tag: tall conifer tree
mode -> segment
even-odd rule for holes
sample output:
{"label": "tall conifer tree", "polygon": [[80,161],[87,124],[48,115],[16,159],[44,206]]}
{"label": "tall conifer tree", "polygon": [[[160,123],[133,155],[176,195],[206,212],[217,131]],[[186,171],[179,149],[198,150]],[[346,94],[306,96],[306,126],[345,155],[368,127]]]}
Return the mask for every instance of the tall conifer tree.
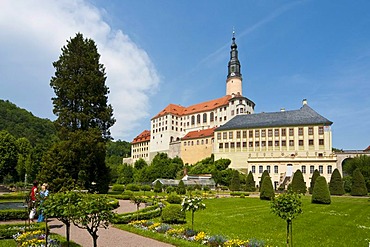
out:
{"label": "tall conifer tree", "polygon": [[[91,39],[85,39],[81,33],[77,33],[75,37],[68,41],[66,46],[62,47],[62,53],[57,61],[53,63],[55,70],[55,74],[52,78],[50,84],[54,91],[56,96],[52,98],[54,107],[53,111],[57,118],[55,122],[60,140],[49,155],[52,161],[59,166],[62,166],[75,183],[81,185],[86,189],[92,191],[105,192],[108,190],[109,176],[109,170],[105,163],[106,141],[110,139],[110,133],[109,128],[114,124],[113,111],[112,107],[107,103],[109,90],[105,84],[106,80],[105,67],[99,62],[100,58],[95,42]],[[53,183],[57,183],[56,179],[62,179],[54,176],[59,175],[57,171],[48,169],[50,164],[46,163],[40,177],[53,185]]]}
{"label": "tall conifer tree", "polygon": [[313,189],[315,184],[315,182],[318,176],[319,178],[320,174],[318,170],[316,168],[312,176],[310,184],[309,193],[311,194],[313,193]]}
{"label": "tall conifer tree", "polygon": [[246,183],[246,191],[251,192],[255,191],[256,190],[255,185],[255,183],[253,175],[251,171],[250,171],[247,176]]}
{"label": "tall conifer tree", "polygon": [[342,178],[338,169],[335,169],[332,174],[331,177],[329,184],[329,188],[331,196],[332,195],[342,195],[345,193],[344,190],[344,184]]}
{"label": "tall conifer tree", "polygon": [[307,190],[306,184],[304,180],[302,172],[298,169],[294,174],[292,182],[292,188],[293,192],[298,193],[305,194]]}

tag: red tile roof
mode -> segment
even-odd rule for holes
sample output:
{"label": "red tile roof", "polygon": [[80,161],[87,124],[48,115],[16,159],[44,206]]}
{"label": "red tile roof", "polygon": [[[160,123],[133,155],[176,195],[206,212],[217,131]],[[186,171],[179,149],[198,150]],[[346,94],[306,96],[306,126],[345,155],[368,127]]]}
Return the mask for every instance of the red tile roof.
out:
{"label": "red tile roof", "polygon": [[196,139],[200,138],[209,137],[213,136],[214,132],[214,131],[216,127],[212,128],[203,130],[193,131],[192,131],[186,134],[182,139],[183,140]]}
{"label": "red tile roof", "polygon": [[369,146],[363,151],[366,152],[370,152],[370,146]]}
{"label": "red tile roof", "polygon": [[145,130],[141,133],[136,137],[135,137],[131,143],[132,144],[140,143],[143,142],[150,141],[150,132],[149,130]]}
{"label": "red tile roof", "polygon": [[192,114],[200,112],[209,111],[213,110],[220,107],[228,105],[229,99],[233,96],[229,95],[224,96],[224,97],[200,103],[186,107],[180,105],[170,104],[155,116],[151,119],[153,119],[169,114],[180,116]]}

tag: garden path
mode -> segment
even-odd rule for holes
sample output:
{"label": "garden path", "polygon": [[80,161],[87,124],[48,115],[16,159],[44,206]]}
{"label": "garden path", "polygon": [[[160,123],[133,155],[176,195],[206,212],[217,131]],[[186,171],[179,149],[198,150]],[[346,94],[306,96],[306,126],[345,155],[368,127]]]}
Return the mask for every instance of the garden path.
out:
{"label": "garden path", "polygon": [[[122,246],[133,247],[170,247],[174,245],[172,245],[148,238],[135,234],[118,229],[111,226],[107,229],[99,228],[98,233],[98,247],[118,247]],[[92,238],[89,234],[86,229],[80,229],[74,226],[71,226],[71,230],[70,239],[84,247],[88,247],[93,245]],[[57,220],[53,219],[48,222],[48,224],[51,228],[51,232],[59,234],[65,236],[65,225]],[[136,206],[129,201],[123,200],[119,200],[120,207],[115,210],[115,212],[120,213],[131,212],[136,210]]]}

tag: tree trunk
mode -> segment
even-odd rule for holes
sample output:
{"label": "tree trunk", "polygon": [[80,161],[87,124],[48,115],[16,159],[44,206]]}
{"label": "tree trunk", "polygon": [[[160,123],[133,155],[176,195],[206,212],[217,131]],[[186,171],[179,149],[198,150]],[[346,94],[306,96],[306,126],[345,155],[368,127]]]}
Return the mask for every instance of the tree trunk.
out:
{"label": "tree trunk", "polygon": [[66,233],[67,247],[71,246],[70,245],[70,222],[66,222],[68,223],[65,223],[66,227]]}
{"label": "tree trunk", "polygon": [[287,220],[287,247],[290,247],[290,225],[291,221],[289,220]]}
{"label": "tree trunk", "polygon": [[98,236],[96,233],[92,235],[93,239],[93,247],[97,247],[97,242]]}
{"label": "tree trunk", "polygon": [[193,229],[194,221],[194,211],[192,211],[192,230],[195,230]]}
{"label": "tree trunk", "polygon": [[292,231],[292,220],[290,223],[290,243],[291,247],[293,247]]}

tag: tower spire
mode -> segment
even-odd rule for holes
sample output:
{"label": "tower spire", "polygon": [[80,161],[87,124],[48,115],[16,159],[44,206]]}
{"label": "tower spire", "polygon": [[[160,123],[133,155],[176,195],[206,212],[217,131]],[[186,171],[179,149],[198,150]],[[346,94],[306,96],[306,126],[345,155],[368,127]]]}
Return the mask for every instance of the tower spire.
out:
{"label": "tower spire", "polygon": [[238,58],[238,54],[237,45],[235,41],[235,31],[233,27],[232,38],[232,40],[230,54],[230,59],[228,63],[228,73],[226,81],[226,94],[229,95],[242,95],[242,83],[241,66]]}

